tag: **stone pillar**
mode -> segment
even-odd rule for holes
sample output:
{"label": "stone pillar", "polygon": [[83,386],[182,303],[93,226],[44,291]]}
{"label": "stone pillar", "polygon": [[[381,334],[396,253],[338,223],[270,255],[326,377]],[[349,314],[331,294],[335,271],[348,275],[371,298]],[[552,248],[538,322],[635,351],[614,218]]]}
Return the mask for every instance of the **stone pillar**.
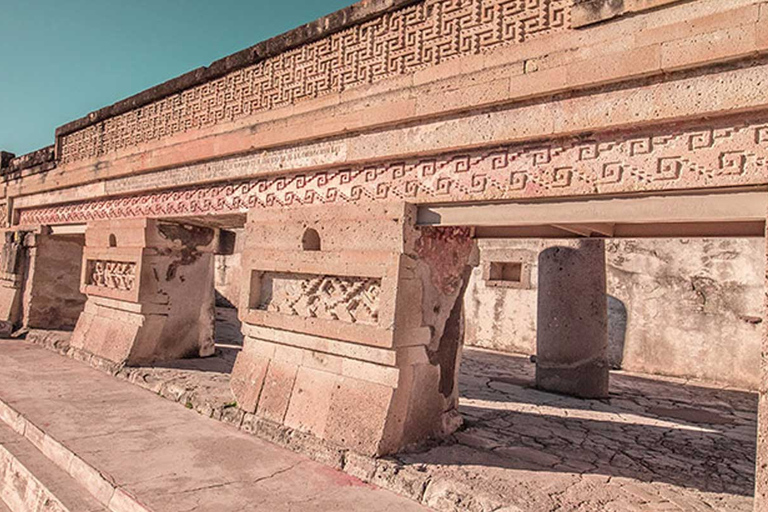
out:
{"label": "stone pillar", "polygon": [[80,292],[80,280],[84,243],[84,235],[51,235],[45,227],[38,232],[26,234],[24,243],[26,251],[26,270],[24,278],[24,291],[22,303],[22,326],[26,328],[58,330],[73,330],[84,307],[86,296]]}
{"label": "stone pillar", "polygon": [[4,235],[4,241],[0,255],[0,337],[8,337],[13,331],[14,327],[19,326],[21,322],[22,299],[25,262],[23,242],[25,233],[21,232],[6,231]]}
{"label": "stone pillar", "polygon": [[[761,357],[761,374],[759,390],[757,437],[757,445],[755,479],[754,512],[768,512],[768,321],[765,320],[768,313],[768,262],[765,269],[763,316],[764,315]],[[765,240],[768,241],[768,233]]]}
{"label": "stone pillar", "polygon": [[93,222],[88,224],[82,270],[81,289],[88,297],[84,312],[80,316],[71,341],[71,348],[77,356],[94,357],[116,365],[147,364],[181,358],[212,355],[214,348],[213,334],[214,316],[214,276],[213,257],[217,233],[212,229],[150,219]]}
{"label": "stone pillar", "polygon": [[246,341],[234,367],[231,383],[239,407],[246,412],[246,421],[300,431],[338,446],[371,456],[395,452],[410,444],[453,432],[460,424],[456,378],[461,346],[461,296],[469,273],[468,262],[474,246],[467,229],[420,230],[415,227],[415,207],[402,204],[333,206],[252,211],[247,225],[242,271],[244,278],[240,312]]}
{"label": "stone pillar", "polygon": [[545,250],[539,256],[536,384],[541,389],[586,398],[599,398],[608,396],[609,368],[607,361],[607,311],[605,246],[603,240],[581,239],[562,243]]}

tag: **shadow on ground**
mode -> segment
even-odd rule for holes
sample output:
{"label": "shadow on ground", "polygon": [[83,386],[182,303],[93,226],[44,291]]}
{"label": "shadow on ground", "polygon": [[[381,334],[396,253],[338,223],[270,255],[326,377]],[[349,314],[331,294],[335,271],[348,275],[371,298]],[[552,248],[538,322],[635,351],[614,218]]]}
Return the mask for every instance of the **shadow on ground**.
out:
{"label": "shadow on ground", "polygon": [[[460,408],[466,425],[447,442],[396,457],[405,465],[450,482],[464,482],[472,491],[499,496],[526,510],[751,510],[754,480],[757,394],[690,383],[677,380],[612,372],[610,398],[603,400],[582,400],[534,390],[534,366],[527,358],[466,347],[460,371]],[[221,342],[214,357],[179,361],[143,370],[147,381],[167,381],[220,405],[232,400],[228,379],[241,344],[231,331],[240,329],[226,313],[219,318],[231,325],[216,330]]]}
{"label": "shadow on ground", "polygon": [[[757,395],[749,392],[686,384],[678,380],[644,377],[616,372],[612,373],[611,398],[603,400],[582,400],[533,390],[534,366],[527,358],[467,348],[460,375],[461,411],[465,419],[465,426],[452,443],[400,457],[406,463],[436,465],[444,468],[471,467],[493,467],[505,469],[508,475],[518,479],[530,472],[577,475],[601,475],[611,478],[625,478],[647,483],[663,483],[698,492],[749,498],[753,495],[756,440]],[[749,500],[738,500],[725,507],[729,510],[748,509]]]}

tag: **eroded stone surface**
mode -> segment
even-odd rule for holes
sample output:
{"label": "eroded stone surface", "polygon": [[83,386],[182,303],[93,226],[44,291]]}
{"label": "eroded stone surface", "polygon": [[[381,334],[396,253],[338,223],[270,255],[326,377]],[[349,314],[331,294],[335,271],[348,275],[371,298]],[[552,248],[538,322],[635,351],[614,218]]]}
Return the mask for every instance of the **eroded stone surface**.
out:
{"label": "eroded stone surface", "polygon": [[253,422],[250,416],[237,412],[229,386],[229,375],[239,347],[221,344],[212,358],[171,362],[161,366],[124,369],[119,375],[166,398],[286,446],[359,477],[418,500],[438,510],[521,510],[537,512],[609,510],[613,511],[704,510],[750,511],[752,507],[757,395],[735,389],[712,387],[704,383],[613,372],[608,400],[582,400],[534,390],[534,366],[526,358],[466,347],[460,371],[460,409],[466,425],[448,441],[421,451],[378,460],[365,457],[269,425]]}

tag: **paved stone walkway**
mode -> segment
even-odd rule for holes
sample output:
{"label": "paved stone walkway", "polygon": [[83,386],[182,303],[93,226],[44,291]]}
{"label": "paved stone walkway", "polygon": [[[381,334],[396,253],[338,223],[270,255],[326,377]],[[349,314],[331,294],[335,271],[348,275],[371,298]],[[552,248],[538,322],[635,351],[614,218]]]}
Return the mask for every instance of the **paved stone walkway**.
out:
{"label": "paved stone walkway", "polygon": [[107,477],[153,510],[160,512],[290,511],[389,510],[410,511],[425,510],[421,506],[407,499],[377,488],[307,458],[171,404],[155,395],[55,353],[22,341],[0,340],[0,399]]}
{"label": "paved stone walkway", "polygon": [[[613,372],[610,400],[580,400],[533,390],[534,366],[525,358],[467,347],[460,371],[461,407],[467,425],[448,442],[396,457],[374,482],[417,499],[439,510],[555,512],[576,511],[752,511],[757,394],[699,383]],[[214,358],[178,361],[160,367],[124,369],[121,376],[206,415],[236,423],[244,421],[235,415],[228,380],[239,346],[220,345]]]}
{"label": "paved stone walkway", "polygon": [[540,511],[751,511],[754,479],[757,395],[741,391],[716,388],[675,379],[665,379],[614,372],[609,400],[579,400],[541,392],[531,388],[535,367],[525,358],[468,348],[461,369],[461,409],[468,427],[456,435],[456,442],[402,458],[406,462],[426,465],[429,474],[461,480],[484,492],[503,494],[523,510]]}

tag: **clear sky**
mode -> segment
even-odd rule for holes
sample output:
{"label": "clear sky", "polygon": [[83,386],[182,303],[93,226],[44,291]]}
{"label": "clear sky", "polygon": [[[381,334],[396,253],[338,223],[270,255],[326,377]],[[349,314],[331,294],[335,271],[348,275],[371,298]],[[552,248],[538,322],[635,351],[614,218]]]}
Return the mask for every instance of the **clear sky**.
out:
{"label": "clear sky", "polygon": [[351,4],[355,0],[0,0],[0,149],[21,155],[53,143],[55,128],[145,89],[310,21]]}

